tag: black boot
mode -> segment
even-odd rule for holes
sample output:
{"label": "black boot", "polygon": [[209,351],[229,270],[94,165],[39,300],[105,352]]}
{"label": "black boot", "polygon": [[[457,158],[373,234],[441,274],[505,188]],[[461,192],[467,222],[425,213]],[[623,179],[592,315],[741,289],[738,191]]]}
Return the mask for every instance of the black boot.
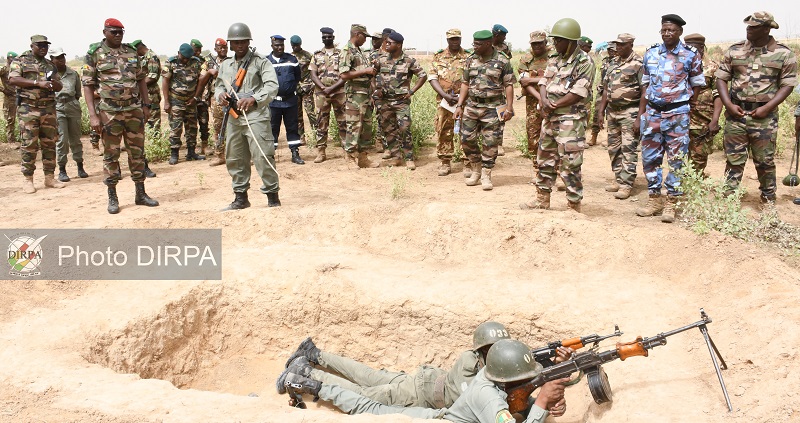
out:
{"label": "black boot", "polygon": [[147,178],[154,178],[158,175],[149,168],[149,163],[147,159],[144,159],[144,165],[145,163],[144,169],[144,173]]}
{"label": "black boot", "polygon": [[320,355],[320,351],[313,341],[311,337],[308,337],[300,343],[296,351],[291,354],[285,365],[287,369],[293,361],[299,357],[304,357],[310,362],[317,365],[319,364]]}
{"label": "black boot", "polygon": [[321,388],[321,382],[293,373],[288,373],[284,379],[284,385],[293,389],[296,393],[313,395],[315,402],[319,397],[319,392]]}
{"label": "black boot", "polygon": [[116,186],[107,186],[108,196],[108,206],[107,210],[109,214],[116,214],[120,212],[118,199],[116,191]]}
{"label": "black boot", "polygon": [[146,194],[144,182],[135,182],[135,205],[145,205],[149,207],[154,207],[159,205],[158,201],[153,199]]}
{"label": "black boot", "polygon": [[286,394],[285,383],[287,375],[290,373],[296,374],[305,377],[309,377],[313,368],[311,364],[307,358],[301,356],[294,359],[291,363],[281,374],[276,381],[276,389],[279,394]]}
{"label": "black boot", "polygon": [[281,206],[281,201],[280,203],[278,192],[273,192],[275,193],[267,193],[268,201],[268,207],[277,207]]}
{"label": "black boot", "polygon": [[59,165],[59,171],[58,180],[61,182],[69,182],[70,180],[66,172],[65,165]]}
{"label": "black boot", "polygon": [[176,148],[172,148],[171,151],[171,155],[168,163],[171,165],[174,165],[178,163],[179,157],[179,150]]}
{"label": "black boot", "polygon": [[83,164],[83,162],[76,162],[77,167],[78,171],[78,176],[81,178],[86,178],[89,176],[84,169]]}
{"label": "black boot", "polygon": [[235,196],[234,201],[227,206],[223,211],[230,210],[238,210],[247,208],[251,205],[248,199],[248,195],[246,191],[244,192],[234,192]]}
{"label": "black boot", "polygon": [[291,161],[296,164],[301,165],[306,164],[300,156],[299,149],[299,147],[292,147],[291,150],[292,158],[291,156]]}
{"label": "black boot", "polygon": [[205,156],[196,154],[194,145],[191,147],[187,147],[187,151],[186,158],[187,161],[198,160],[205,160]]}
{"label": "black boot", "polygon": [[793,204],[800,205],[800,197],[798,197],[793,200]]}

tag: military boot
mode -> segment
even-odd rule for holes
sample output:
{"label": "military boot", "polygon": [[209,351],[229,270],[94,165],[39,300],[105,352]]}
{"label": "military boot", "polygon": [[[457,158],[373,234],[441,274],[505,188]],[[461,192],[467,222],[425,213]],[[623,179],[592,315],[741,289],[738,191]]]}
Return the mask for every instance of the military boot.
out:
{"label": "military boot", "polygon": [[403,166],[403,161],[401,158],[397,157],[390,157],[384,161],[384,166],[389,167],[394,167]]}
{"label": "military boot", "polygon": [[416,169],[416,165],[414,161],[412,160],[406,160],[405,163],[406,168],[409,170],[414,170]]}
{"label": "military boot", "polygon": [[677,198],[676,196],[668,195],[664,206],[662,214],[661,221],[665,223],[673,223],[675,219],[676,212]]}
{"label": "military boot", "polygon": [[389,159],[392,157],[391,152],[388,148],[385,148],[383,151],[382,157],[380,158],[385,159]]}
{"label": "military boot", "polygon": [[169,165],[174,165],[178,163],[179,159],[179,150],[176,148],[171,148],[170,153],[170,157],[169,162],[168,160]]}
{"label": "military boot", "polygon": [[450,160],[442,160],[442,161],[438,169],[438,176],[446,176],[450,174],[451,170],[451,164]]}
{"label": "military boot", "polygon": [[505,154],[504,148],[502,144],[500,144],[496,147],[498,147],[497,156],[504,156]]}
{"label": "military boot", "polygon": [[287,373],[284,379],[285,387],[291,387],[296,392],[302,394],[309,394],[314,396],[315,401],[319,398],[319,394],[322,384],[321,382],[293,373]]}
{"label": "military boot", "polygon": [[485,192],[493,189],[493,185],[491,179],[492,169],[486,168],[482,168],[480,181],[481,181],[482,188]]}
{"label": "military boot", "polygon": [[556,177],[555,186],[558,192],[559,191],[566,191],[566,187],[563,180],[560,176],[557,175]]}
{"label": "military boot", "polygon": [[309,377],[313,368],[313,367],[306,357],[301,356],[294,359],[278,378],[276,382],[276,389],[279,394],[286,394],[285,383],[286,377],[290,373],[305,377]]}
{"label": "military boot", "polygon": [[24,176],[23,188],[23,192],[27,194],[31,194],[36,192],[36,190],[33,183],[33,177],[32,175],[30,176]]}
{"label": "military boot", "polygon": [[285,367],[289,367],[293,360],[294,360],[298,357],[305,357],[310,362],[316,365],[319,365],[320,353],[320,349],[316,346],[311,337],[308,337],[300,343],[298,347],[290,356],[285,363]]}
{"label": "military boot", "polygon": [[209,166],[217,166],[222,165],[226,163],[225,155],[224,151],[222,151],[217,154],[215,158],[209,161]]}
{"label": "military boot", "polygon": [[205,156],[203,155],[198,155],[195,151],[195,147],[193,146],[191,147],[187,147],[187,151],[186,158],[187,161],[198,160],[205,160]]}
{"label": "military boot", "polygon": [[238,210],[247,208],[251,205],[248,199],[247,191],[242,192],[234,192],[235,197],[234,201],[227,206],[223,211],[232,210]]}
{"label": "military boot", "polygon": [[295,146],[290,148],[291,152],[291,162],[296,164],[301,165],[305,164],[304,160],[301,157],[299,151],[299,146]]}
{"label": "military boot", "polygon": [[66,172],[65,165],[59,165],[59,171],[58,180],[61,182],[68,182],[71,180],[70,179]]}
{"label": "military boot", "polygon": [[613,196],[617,199],[623,200],[629,198],[631,194],[632,188],[631,186],[627,185],[621,185],[619,189]]}
{"label": "military boot", "polygon": [[116,191],[116,186],[107,186],[108,198],[108,205],[107,210],[109,214],[116,214],[120,211],[119,207],[119,203]]}
{"label": "military boot", "polygon": [[154,172],[149,168],[149,161],[146,159],[144,159],[144,173],[147,179],[148,178],[154,178],[158,175]]}
{"label": "military boot", "polygon": [[550,208],[550,192],[543,191],[537,188],[537,193],[536,198],[529,202],[525,203],[520,203],[519,207],[524,210],[534,210],[538,209],[542,210],[546,210]]}
{"label": "military boot", "polygon": [[314,158],[314,163],[321,163],[325,161],[327,159],[326,154],[326,148],[324,147],[318,147],[317,150],[317,155],[315,159]]}
{"label": "military boot", "polygon": [[648,201],[643,208],[637,209],[636,214],[641,217],[655,216],[661,214],[664,208],[663,202],[660,194],[649,194],[649,198]]}
{"label": "military boot", "polygon": [[376,168],[380,166],[380,162],[373,162],[369,160],[368,153],[364,151],[358,153],[358,157],[357,164],[359,168]]}
{"label": "military boot", "polygon": [[45,174],[45,187],[48,188],[64,188],[65,186],[64,184],[59,181],[55,180],[54,174]]}
{"label": "military boot", "polygon": [[482,174],[481,168],[483,163],[479,162],[477,163],[470,163],[471,168],[471,172],[470,177],[465,180],[465,184],[468,186],[474,186],[479,185]]}
{"label": "military boot", "polygon": [[471,174],[472,174],[472,170],[471,166],[469,162],[464,162],[463,165],[463,177],[466,179],[470,178]]}
{"label": "military boot", "polygon": [[605,191],[610,192],[614,192],[614,193],[618,192],[621,186],[615,179],[614,181],[609,184],[605,187]]}
{"label": "military boot", "polygon": [[581,202],[572,202],[568,201],[568,209],[574,211],[578,213],[581,213]]}
{"label": "military boot", "polygon": [[281,205],[278,192],[273,192],[275,193],[267,193],[268,201],[268,207],[280,207]]}
{"label": "military boot", "polygon": [[77,167],[78,171],[78,176],[81,178],[86,178],[89,176],[85,170],[83,164],[83,162],[76,162]]}
{"label": "military boot", "polygon": [[348,165],[351,165],[357,169],[359,168],[358,163],[358,153],[356,152],[345,152],[345,158]]}
{"label": "military boot", "polygon": [[597,144],[597,142],[598,132],[594,132],[593,130],[591,137],[587,142],[588,147],[589,146],[593,146]]}
{"label": "military boot", "polygon": [[156,200],[149,197],[145,191],[145,185],[143,181],[141,182],[135,182],[135,205],[144,205],[150,207],[154,207],[159,206],[159,202]]}

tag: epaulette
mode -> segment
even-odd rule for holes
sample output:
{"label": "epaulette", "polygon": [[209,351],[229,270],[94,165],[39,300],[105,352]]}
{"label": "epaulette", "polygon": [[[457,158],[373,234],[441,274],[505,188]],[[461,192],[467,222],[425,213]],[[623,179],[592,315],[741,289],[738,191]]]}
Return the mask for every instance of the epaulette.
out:
{"label": "epaulette", "polygon": [[695,53],[698,53],[698,50],[693,46],[686,44],[684,44],[684,46],[686,49],[691,51]]}
{"label": "epaulette", "polygon": [[662,44],[658,43],[656,43],[654,44],[647,48],[649,49],[647,50],[659,47]]}
{"label": "epaulette", "polygon": [[167,59],[168,62],[177,62],[178,60],[177,54],[176,56],[172,56]]}
{"label": "epaulette", "polygon": [[444,50],[445,49],[440,49],[434,54],[438,54],[443,52]]}
{"label": "epaulette", "polygon": [[126,46],[134,50],[136,50],[136,48],[130,44],[128,43],[122,43],[122,45]]}
{"label": "epaulette", "polygon": [[497,48],[498,53],[502,54],[505,58],[510,60],[510,56],[503,51],[498,49]]}
{"label": "epaulette", "polygon": [[87,54],[92,55],[90,54],[94,54],[97,49],[102,45],[102,42],[95,42],[97,43],[90,44],[88,51],[87,49]]}

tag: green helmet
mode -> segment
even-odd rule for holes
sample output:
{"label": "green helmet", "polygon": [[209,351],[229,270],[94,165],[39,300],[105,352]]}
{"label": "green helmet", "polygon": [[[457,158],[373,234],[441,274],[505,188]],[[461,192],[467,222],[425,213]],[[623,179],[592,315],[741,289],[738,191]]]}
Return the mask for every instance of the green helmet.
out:
{"label": "green helmet", "polygon": [[473,336],[473,349],[477,350],[478,349],[494,343],[501,339],[510,339],[510,335],[503,324],[496,322],[491,321],[480,324],[475,330]]}
{"label": "green helmet", "polygon": [[489,350],[487,354],[487,361],[485,369],[485,376],[491,381],[504,383],[520,381],[534,378],[540,374],[543,368],[534,358],[531,353],[530,348],[520,341],[508,339],[503,339],[495,343]]}
{"label": "green helmet", "polygon": [[559,37],[575,41],[581,39],[581,29],[579,24],[576,20],[569,18],[564,18],[557,21],[552,28],[550,35],[553,37]]}
{"label": "green helmet", "polygon": [[251,32],[249,28],[246,24],[242,23],[234,23],[229,27],[227,35],[227,40],[231,41],[238,40],[252,40]]}

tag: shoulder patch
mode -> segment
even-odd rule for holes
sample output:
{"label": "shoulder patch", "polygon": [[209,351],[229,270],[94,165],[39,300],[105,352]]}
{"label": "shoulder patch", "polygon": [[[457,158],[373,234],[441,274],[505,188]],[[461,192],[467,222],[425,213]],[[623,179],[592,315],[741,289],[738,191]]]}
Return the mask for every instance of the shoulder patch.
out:
{"label": "shoulder patch", "polygon": [[686,49],[691,51],[695,53],[697,53],[697,49],[693,46],[686,44],[684,44],[684,45]]}
{"label": "shoulder patch", "polygon": [[504,51],[500,50],[497,50],[498,52],[499,53],[507,59],[510,59],[509,55]]}
{"label": "shoulder patch", "polygon": [[496,416],[496,423],[511,423],[515,422],[515,420],[511,414],[507,409],[506,409],[499,411]]}
{"label": "shoulder patch", "polygon": [[177,56],[172,56],[167,59],[168,62],[176,62],[178,60]]}
{"label": "shoulder patch", "polygon": [[651,49],[656,48],[660,46],[660,43],[656,43],[654,44],[649,47],[648,46],[648,50]]}
{"label": "shoulder patch", "polygon": [[440,49],[434,54],[438,54],[443,52],[444,50],[445,49]]}
{"label": "shoulder patch", "polygon": [[102,43],[101,42],[98,42],[90,44],[88,51],[87,49],[87,54],[94,54],[95,51],[100,47]]}

